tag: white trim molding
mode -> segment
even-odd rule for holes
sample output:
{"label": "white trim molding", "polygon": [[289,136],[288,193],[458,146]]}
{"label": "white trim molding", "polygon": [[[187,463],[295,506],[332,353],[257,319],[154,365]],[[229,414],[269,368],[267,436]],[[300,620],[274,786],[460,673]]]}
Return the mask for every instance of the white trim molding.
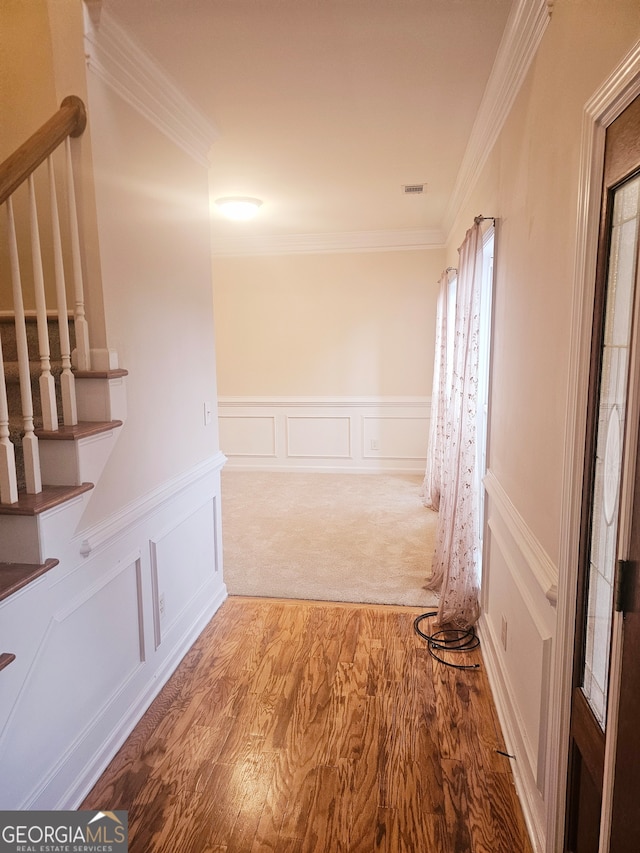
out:
{"label": "white trim molding", "polygon": [[114,16],[103,8],[99,15],[85,5],[85,51],[88,68],[135,110],[195,160],[205,167],[209,167],[209,156],[213,143],[219,134],[213,123],[189,100],[172,79],[144,49],[136,43]]}
{"label": "white trim molding", "polygon": [[169,500],[189,489],[202,480],[220,472],[227,460],[223,453],[219,452],[215,455],[205,460],[191,469],[164,483],[153,491],[143,495],[138,499],[124,506],[110,517],[83,531],[79,538],[79,553],[85,558],[94,552],[109,545],[114,538],[120,537],[128,530],[135,526]]}
{"label": "white trim molding", "polygon": [[440,229],[398,229],[392,230],[280,235],[260,235],[241,237],[213,236],[213,254],[219,256],[254,256],[300,254],[373,252],[392,251],[412,251],[428,249],[442,249],[445,245],[445,235]]}
{"label": "white trim molding", "polygon": [[489,499],[484,548],[492,556],[483,570],[482,616],[479,625],[487,671],[501,725],[508,743],[508,751],[516,757],[513,763],[514,777],[534,851],[541,853],[546,849],[548,778],[550,728],[549,723],[554,645],[555,608],[557,601],[558,572],[555,565],[514,504],[494,472],[489,471],[483,481]]}
{"label": "white trim molding", "polygon": [[429,397],[349,397],[221,397],[218,401],[220,440],[230,468],[248,470],[342,472],[384,472],[423,473],[425,469],[431,406]]}
{"label": "white trim molding", "polygon": [[548,852],[560,849],[563,843],[567,765],[573,660],[570,652],[574,643],[578,556],[591,339],[605,139],[606,129],[640,93],[640,40],[631,50],[585,105],[583,115],[578,188],[577,223],[573,278],[573,301],[570,334],[570,357],[565,428],[561,522],[562,537],[560,541],[557,637],[551,698],[549,777],[546,788],[550,791],[547,828]]}
{"label": "white trim molding", "polygon": [[532,575],[547,599],[554,607],[557,603],[558,585],[558,569],[527,524],[492,471],[488,471],[483,481],[487,494],[495,506],[513,539],[526,561]]}
{"label": "white trim molding", "polygon": [[551,15],[552,5],[548,0],[516,0],[512,8],[469,140],[443,222],[443,230],[449,237],[458,214],[469,199],[484,165],[498,137],[533,60]]}
{"label": "white trim molding", "polygon": [[[40,515],[44,539],[60,563],[20,593],[0,602],[0,646],[19,651],[0,693],[0,809],[76,809],[191,645],[227,596],[222,567],[220,466],[225,458],[219,453],[169,481],[83,535],[80,523],[85,500]],[[85,557],[79,551],[84,535],[94,547]],[[82,708],[76,701],[79,680],[83,691]],[[46,706],[50,712],[44,718],[37,710]],[[30,762],[23,761],[29,749]]]}
{"label": "white trim molding", "polygon": [[[534,853],[543,853],[545,846],[545,827],[544,804],[537,786],[535,771],[537,767],[525,758],[528,752],[526,740],[523,735],[524,724],[507,677],[500,663],[500,640],[496,636],[486,615],[482,613],[478,625],[478,630],[483,650],[483,656],[492,693],[508,752],[516,757],[511,764],[515,785],[523,810],[523,814]],[[551,639],[545,641],[545,650],[547,669],[550,665],[551,649]]]}

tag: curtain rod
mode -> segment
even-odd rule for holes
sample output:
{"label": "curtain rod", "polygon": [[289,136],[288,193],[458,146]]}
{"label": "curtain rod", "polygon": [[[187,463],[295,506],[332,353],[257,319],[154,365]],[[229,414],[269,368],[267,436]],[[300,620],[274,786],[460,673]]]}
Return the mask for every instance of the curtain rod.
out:
{"label": "curtain rod", "polygon": [[474,217],[474,222],[476,225],[486,220],[491,220],[495,227],[496,217],[492,216],[489,216],[479,215]]}

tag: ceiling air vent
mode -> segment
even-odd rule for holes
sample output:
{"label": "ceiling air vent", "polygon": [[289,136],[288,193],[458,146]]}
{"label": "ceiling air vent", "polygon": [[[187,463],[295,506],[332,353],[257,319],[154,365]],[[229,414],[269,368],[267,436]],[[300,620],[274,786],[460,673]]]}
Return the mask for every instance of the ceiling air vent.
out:
{"label": "ceiling air vent", "polygon": [[408,184],[402,186],[403,193],[409,195],[415,195],[424,193],[426,189],[426,184],[421,183],[419,184]]}

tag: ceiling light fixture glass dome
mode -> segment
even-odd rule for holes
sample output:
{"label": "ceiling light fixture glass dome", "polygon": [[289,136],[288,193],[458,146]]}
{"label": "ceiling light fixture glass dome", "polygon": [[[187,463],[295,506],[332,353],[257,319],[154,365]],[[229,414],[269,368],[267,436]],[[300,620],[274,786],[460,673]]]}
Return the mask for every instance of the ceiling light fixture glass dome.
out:
{"label": "ceiling light fixture glass dome", "polygon": [[257,213],[262,204],[261,200],[255,198],[243,197],[226,197],[215,200],[215,203],[226,217],[237,220],[247,220],[253,218]]}

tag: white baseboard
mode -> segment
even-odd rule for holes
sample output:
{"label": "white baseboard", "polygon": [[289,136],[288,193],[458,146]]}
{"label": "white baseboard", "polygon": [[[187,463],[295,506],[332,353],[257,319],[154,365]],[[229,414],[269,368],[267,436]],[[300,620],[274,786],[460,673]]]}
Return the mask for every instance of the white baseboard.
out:
{"label": "white baseboard", "polygon": [[483,657],[496,708],[509,753],[516,756],[512,761],[512,768],[514,779],[534,853],[545,853],[545,809],[542,797],[537,787],[530,763],[527,759],[528,748],[522,736],[524,728],[500,660],[498,640],[494,635],[489,623],[482,614],[477,627],[482,646]]}

